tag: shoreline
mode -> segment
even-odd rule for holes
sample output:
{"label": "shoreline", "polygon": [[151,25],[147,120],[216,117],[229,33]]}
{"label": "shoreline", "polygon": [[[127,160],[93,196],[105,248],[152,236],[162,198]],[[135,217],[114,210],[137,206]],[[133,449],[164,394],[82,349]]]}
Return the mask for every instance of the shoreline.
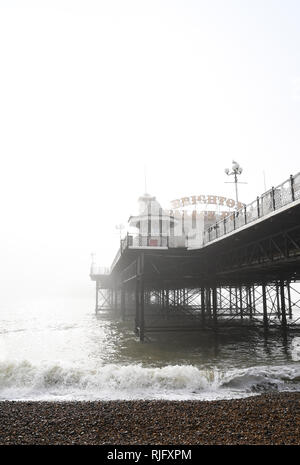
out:
{"label": "shoreline", "polygon": [[259,445],[300,444],[300,392],[283,392],[248,397],[239,399],[206,401],[198,400],[181,400],[177,401],[155,400],[107,401],[0,401],[0,445],[106,445],[170,445],[236,445],[240,444]]}

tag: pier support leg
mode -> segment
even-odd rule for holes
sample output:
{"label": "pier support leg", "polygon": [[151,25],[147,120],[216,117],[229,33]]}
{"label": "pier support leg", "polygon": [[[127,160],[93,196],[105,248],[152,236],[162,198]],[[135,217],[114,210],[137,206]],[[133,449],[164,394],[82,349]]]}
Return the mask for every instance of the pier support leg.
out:
{"label": "pier support leg", "polygon": [[118,290],[119,289],[115,288],[115,295],[114,306],[116,314],[117,314],[118,308]]}
{"label": "pier support leg", "polygon": [[285,285],[284,280],[281,280],[280,283],[280,291],[281,309],[281,323],[283,328],[286,328],[287,322],[286,318],[286,314],[285,295]]}
{"label": "pier support leg", "polygon": [[290,283],[291,282],[287,281],[287,287],[288,301],[288,305],[289,319],[292,319],[292,305],[291,300],[290,287]]}
{"label": "pier support leg", "polygon": [[248,287],[247,289],[248,299],[249,315],[250,319],[252,319],[252,310],[253,312],[252,305],[252,292],[251,287]]}
{"label": "pier support leg", "polygon": [[213,313],[213,322],[215,326],[217,323],[217,291],[216,287],[213,287],[212,291],[212,295]]}
{"label": "pier support leg", "polygon": [[210,288],[207,288],[206,291],[206,305],[205,305],[207,312],[208,317],[210,318],[211,316],[211,292]]}
{"label": "pier support leg", "polygon": [[143,342],[144,342],[145,325],[144,316],[144,279],[142,276],[140,279],[140,315],[139,319],[140,337],[140,341]]}
{"label": "pier support leg", "polygon": [[252,292],[252,304],[253,314],[257,313],[256,312],[256,302],[255,289],[255,285],[253,285]]}
{"label": "pier support leg", "polygon": [[96,315],[98,312],[98,298],[99,284],[97,280],[96,283],[96,295],[95,310]]}
{"label": "pier support leg", "polygon": [[166,296],[165,303],[165,307],[168,313],[169,309],[169,290],[167,286],[166,291]]}
{"label": "pier support leg", "polygon": [[139,321],[139,315],[140,311],[139,306],[139,281],[140,280],[136,279],[135,297],[135,329],[136,335],[138,332],[138,327],[140,326]]}
{"label": "pier support leg", "polygon": [[240,309],[240,318],[243,319],[243,293],[241,285],[239,288],[239,293],[240,307],[239,305]]}
{"label": "pier support leg", "polygon": [[263,310],[263,323],[266,330],[268,327],[268,322],[267,305],[266,288],[266,286],[264,282],[262,285],[262,292]]}
{"label": "pier support leg", "polygon": [[281,313],[280,311],[280,307],[279,290],[279,285],[277,281],[276,284],[276,295],[277,311],[277,316],[280,320]]}
{"label": "pier support leg", "polygon": [[115,310],[116,306],[116,290],[114,287],[112,290],[112,309]]}
{"label": "pier support leg", "polygon": [[201,311],[202,323],[204,323],[205,319],[205,289],[203,288],[201,288]]}
{"label": "pier support leg", "polygon": [[124,285],[122,285],[121,292],[121,315],[122,321],[125,321],[125,290]]}

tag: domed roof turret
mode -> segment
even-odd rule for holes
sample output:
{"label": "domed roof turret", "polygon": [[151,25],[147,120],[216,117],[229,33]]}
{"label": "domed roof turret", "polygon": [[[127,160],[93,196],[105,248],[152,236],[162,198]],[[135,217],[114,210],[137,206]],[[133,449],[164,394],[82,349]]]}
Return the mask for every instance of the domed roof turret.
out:
{"label": "domed roof turret", "polygon": [[139,204],[139,212],[138,216],[131,216],[129,219],[129,225],[136,227],[140,229],[141,225],[141,222],[147,223],[150,215],[152,219],[160,219],[164,222],[167,221],[173,223],[175,219],[167,211],[163,210],[160,204],[156,199],[156,197],[146,193],[144,195],[140,196],[138,200]]}
{"label": "domed roof turret", "polygon": [[149,211],[153,213],[154,213],[158,214],[161,207],[155,196],[151,196],[150,194],[146,193],[142,196],[140,196],[138,200],[139,204],[139,213],[140,215],[147,214],[148,216]]}

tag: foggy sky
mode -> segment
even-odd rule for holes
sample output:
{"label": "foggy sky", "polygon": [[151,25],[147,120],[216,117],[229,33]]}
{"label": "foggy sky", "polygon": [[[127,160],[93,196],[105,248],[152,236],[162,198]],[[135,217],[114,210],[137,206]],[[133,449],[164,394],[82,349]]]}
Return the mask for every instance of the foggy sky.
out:
{"label": "foggy sky", "polygon": [[94,291],[89,279],[90,253],[96,251],[101,265],[110,265],[118,246],[118,232],[114,226],[137,212],[137,198],[144,192],[144,167],[146,163],[148,191],[167,208],[170,201],[179,197],[200,194],[214,194],[234,197],[233,185],[225,184],[224,168],[231,165],[232,158],[238,160],[245,170],[240,180],[249,183],[240,186],[240,201],[249,202],[264,191],[263,171],[265,171],[267,187],[278,184],[299,170],[300,122],[300,5],[298,1],[281,0],[173,1],[114,1],[28,1],[0,0],[0,178],[1,210],[0,255],[1,303],[9,298],[24,299],[35,295],[44,296],[65,295],[86,296]]}

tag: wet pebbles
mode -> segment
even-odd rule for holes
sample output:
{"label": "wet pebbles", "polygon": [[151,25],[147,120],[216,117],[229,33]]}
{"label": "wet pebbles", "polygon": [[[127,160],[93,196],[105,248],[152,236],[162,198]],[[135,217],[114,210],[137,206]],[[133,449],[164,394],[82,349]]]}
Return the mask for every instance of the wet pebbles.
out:
{"label": "wet pebbles", "polygon": [[300,444],[300,393],[282,393],[257,396],[244,399],[213,401],[130,401],[80,402],[0,402],[0,444],[51,444],[55,445],[72,444],[131,444],[153,444],[157,445],[172,444],[275,444]]}

